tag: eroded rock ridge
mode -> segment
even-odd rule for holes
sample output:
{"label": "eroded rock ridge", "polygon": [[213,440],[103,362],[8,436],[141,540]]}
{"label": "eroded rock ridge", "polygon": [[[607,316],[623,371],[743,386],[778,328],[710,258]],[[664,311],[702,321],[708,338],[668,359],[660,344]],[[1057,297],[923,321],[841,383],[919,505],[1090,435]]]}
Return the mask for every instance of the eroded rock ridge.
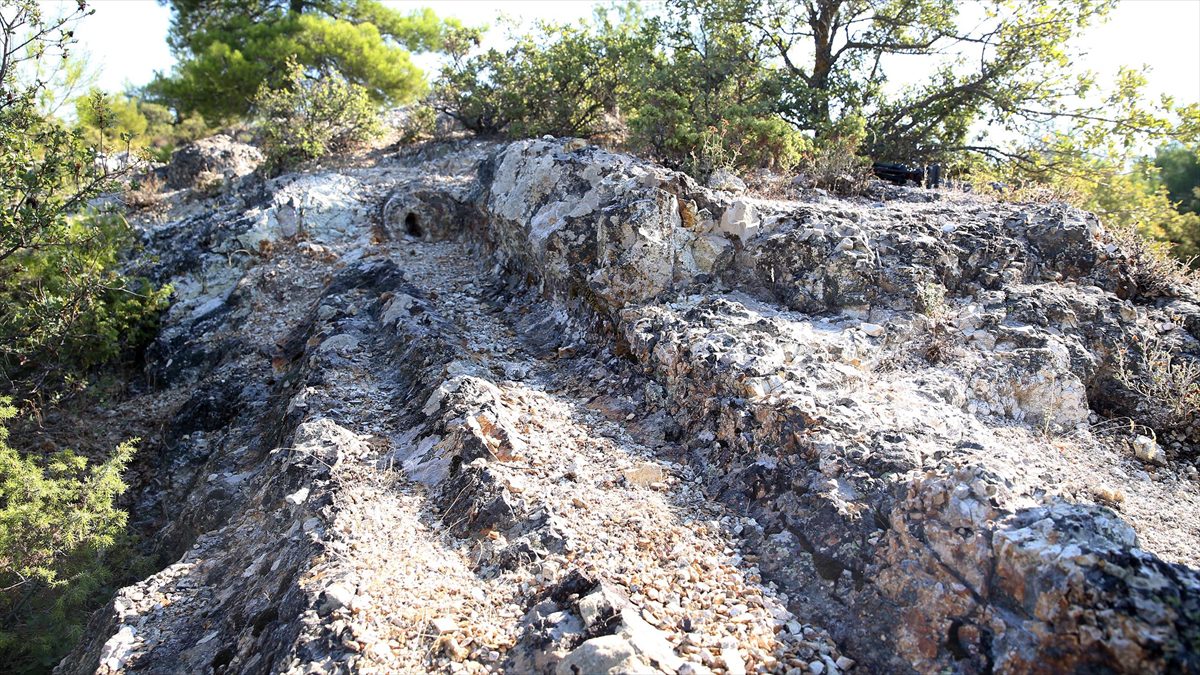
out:
{"label": "eroded rock ridge", "polygon": [[154,389],[129,405],[172,411],[143,466],[134,517],[175,563],[116,596],[60,668],[60,672],[727,672],[1194,672],[1200,669],[1200,501],[1196,467],[1200,421],[1160,415],[1155,402],[1122,382],[1151,344],[1183,360],[1200,356],[1200,309],[1194,290],[1150,277],[1092,215],[1059,205],[1013,205],[942,193],[878,187],[865,198],[774,201],[703,188],[683,174],[569,139],[506,144],[464,143],[272,179],[226,171],[228,187],[214,198],[176,192],[162,217],[142,216],[153,276],[175,287],[175,300],[147,360]]}

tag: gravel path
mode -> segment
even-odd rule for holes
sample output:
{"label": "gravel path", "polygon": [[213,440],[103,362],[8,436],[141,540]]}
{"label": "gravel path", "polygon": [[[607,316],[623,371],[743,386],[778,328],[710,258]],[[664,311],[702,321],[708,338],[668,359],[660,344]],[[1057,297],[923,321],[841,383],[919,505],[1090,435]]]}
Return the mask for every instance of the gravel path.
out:
{"label": "gravel path", "polygon": [[590,358],[544,354],[521,342],[511,321],[525,308],[495,304],[463,245],[445,242],[405,244],[405,280],[436,301],[434,312],[456,331],[445,336],[478,373],[491,372],[506,414],[516,420],[522,451],[499,462],[506,490],[552,520],[562,550],[527,564],[494,565],[495,552],[507,548],[502,534],[492,531],[482,540],[457,537],[438,520],[446,501],[396,468],[378,468],[393,454],[408,454],[398,444],[419,442],[400,425],[404,411],[393,409],[383,346],[367,344],[326,375],[327,388],[308,397],[309,406],[338,405],[337,423],[369,439],[388,438],[388,443],[366,442],[359,457],[345,457],[337,472],[333,552],[315,567],[304,583],[319,585],[334,577],[353,588],[353,597],[327,625],[355,653],[360,672],[426,671],[489,672],[499,670],[525,627],[522,618],[535,598],[576,570],[621,589],[646,623],[660,630],[683,662],[683,672],[781,672],[815,663],[830,671],[851,666],[824,632],[785,610],[786,598],[761,579],[754,556],[741,553],[738,533],[758,526],[706,498],[690,468],[673,461],[680,449],[662,438],[618,391],[597,390],[620,376]]}

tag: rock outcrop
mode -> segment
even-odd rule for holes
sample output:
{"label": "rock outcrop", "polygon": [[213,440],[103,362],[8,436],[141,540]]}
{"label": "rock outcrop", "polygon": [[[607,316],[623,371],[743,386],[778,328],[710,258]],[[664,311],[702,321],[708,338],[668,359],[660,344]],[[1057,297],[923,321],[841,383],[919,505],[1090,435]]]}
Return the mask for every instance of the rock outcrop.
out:
{"label": "rock outcrop", "polygon": [[152,274],[177,289],[146,368],[156,388],[128,406],[172,411],[143,471],[133,518],[177,562],[119,594],[94,620],[59,672],[635,672],[1192,672],[1200,670],[1200,496],[1196,419],[1156,415],[1157,402],[1132,379],[1152,376],[1151,344],[1182,365],[1200,357],[1200,299],[1192,288],[1147,276],[1093,216],[1064,206],[999,204],[964,196],[884,187],[863,199],[790,202],[756,199],[728,179],[707,190],[685,175],[571,140],[439,145],[422,157],[383,157],[366,166],[239,183],[202,209],[182,204],[166,223],[144,224]]}
{"label": "rock outcrop", "polygon": [[191,188],[216,181],[226,181],[247,175],[254,171],[264,160],[262,153],[254,146],[239,142],[223,133],[189,143],[174,152],[169,163],[158,171],[169,189]]}

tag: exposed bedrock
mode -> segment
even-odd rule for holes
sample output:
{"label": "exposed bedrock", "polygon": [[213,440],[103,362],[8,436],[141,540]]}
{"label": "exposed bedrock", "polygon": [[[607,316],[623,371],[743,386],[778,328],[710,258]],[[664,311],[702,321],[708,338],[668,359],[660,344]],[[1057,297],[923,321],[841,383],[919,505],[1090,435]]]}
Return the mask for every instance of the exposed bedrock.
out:
{"label": "exposed bedrock", "polygon": [[1127,383],[1153,366],[1140,345],[1155,344],[1183,364],[1199,356],[1200,302],[1191,288],[1148,282],[1094,216],[1062,206],[1000,204],[960,195],[889,189],[859,200],[773,201],[705,188],[681,173],[569,140],[448,145],[417,158],[385,157],[367,166],[262,179],[234,177],[224,196],[176,203],[162,221],[141,223],[153,260],[145,270],[177,290],[146,366],[156,385],[144,405],[169,410],[131,514],[175,563],[119,595],[97,615],[61,672],[716,672],[1194,672],[1200,670],[1200,513],[1196,419],[1166,416],[1161,402]]}

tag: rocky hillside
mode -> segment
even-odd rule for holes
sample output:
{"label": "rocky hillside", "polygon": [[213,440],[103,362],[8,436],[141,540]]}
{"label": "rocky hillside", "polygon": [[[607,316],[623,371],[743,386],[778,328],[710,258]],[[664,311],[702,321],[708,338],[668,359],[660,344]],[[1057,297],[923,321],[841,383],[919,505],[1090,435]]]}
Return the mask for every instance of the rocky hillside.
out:
{"label": "rocky hillside", "polygon": [[143,450],[132,517],[173,564],[119,594],[95,618],[59,672],[508,672],[513,673],[1200,672],[1200,424],[1173,376],[1200,354],[1200,307],[1195,292],[1149,269],[1088,214],[1057,205],[1017,206],[952,194],[877,186],[865,197],[842,201],[813,191],[799,201],[770,201],[700,186],[685,175],[568,139],[507,144],[453,143],[265,180],[245,168],[254,151],[212,142],[169,170],[173,191],[159,208],[138,212],[154,277],[175,287],[174,302],[147,357],[148,388],[117,411],[159,417],[162,431]]}

